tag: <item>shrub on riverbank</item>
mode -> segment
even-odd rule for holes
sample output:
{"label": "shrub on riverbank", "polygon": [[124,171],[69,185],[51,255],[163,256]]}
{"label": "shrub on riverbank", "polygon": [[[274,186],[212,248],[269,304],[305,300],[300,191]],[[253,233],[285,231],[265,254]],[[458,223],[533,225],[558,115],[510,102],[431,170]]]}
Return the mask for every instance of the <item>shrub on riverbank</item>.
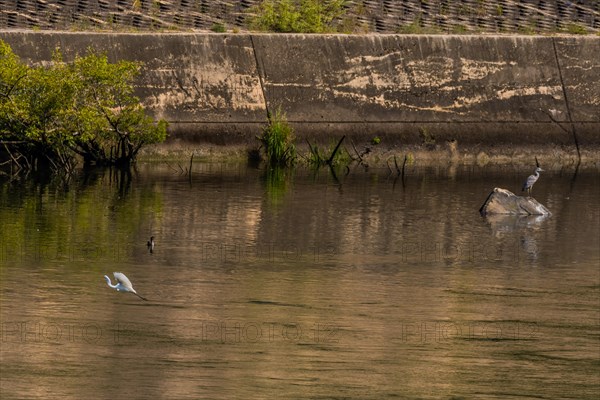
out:
{"label": "shrub on riverbank", "polygon": [[262,31],[292,33],[324,33],[338,31],[333,24],[334,19],[342,17],[347,10],[344,8],[345,0],[328,0],[324,1],[312,0],[266,0],[255,6],[251,9],[255,16],[250,19],[250,28]]}
{"label": "shrub on riverbank", "polygon": [[49,168],[55,171],[74,169],[79,154],[86,164],[111,165],[126,165],[134,161],[140,148],[146,144],[162,142],[166,139],[166,121],[156,123],[147,115],[138,98],[134,96],[132,82],[139,73],[141,64],[127,61],[109,63],[107,56],[90,50],[86,56],[78,57],[71,63],[64,62],[59,51],[55,52],[52,62],[45,66],[30,67],[22,63],[5,42],[0,41],[0,140],[8,162],[15,164],[20,168],[45,170]]}

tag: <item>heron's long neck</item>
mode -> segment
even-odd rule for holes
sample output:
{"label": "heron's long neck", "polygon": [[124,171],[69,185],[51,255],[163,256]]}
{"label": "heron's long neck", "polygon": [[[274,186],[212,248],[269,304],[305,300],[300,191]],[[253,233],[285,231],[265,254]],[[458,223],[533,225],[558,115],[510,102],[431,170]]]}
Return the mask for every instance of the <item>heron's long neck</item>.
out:
{"label": "heron's long neck", "polygon": [[116,288],[117,286],[118,285],[113,285],[109,277],[105,275],[106,276],[104,276],[107,282],[108,286],[112,288]]}

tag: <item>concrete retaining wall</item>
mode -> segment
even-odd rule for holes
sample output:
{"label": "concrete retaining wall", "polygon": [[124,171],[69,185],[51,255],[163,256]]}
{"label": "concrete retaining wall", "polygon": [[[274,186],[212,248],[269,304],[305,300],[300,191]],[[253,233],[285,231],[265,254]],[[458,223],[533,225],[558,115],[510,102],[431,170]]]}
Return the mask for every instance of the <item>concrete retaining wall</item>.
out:
{"label": "concrete retaining wall", "polygon": [[252,141],[266,120],[267,113],[281,106],[300,137],[331,139],[333,135],[345,134],[360,138],[371,138],[376,135],[389,142],[422,143],[429,135],[437,140],[456,139],[461,143],[479,144],[574,144],[573,127],[581,145],[600,145],[600,37],[366,35],[196,34],[128,34],[4,31],[0,35],[23,60],[33,64],[49,60],[54,49],[59,46],[68,60],[92,46],[108,53],[112,60],[124,59],[144,61],[143,73],[137,83],[137,92],[154,116],[170,121],[171,138],[226,144]]}

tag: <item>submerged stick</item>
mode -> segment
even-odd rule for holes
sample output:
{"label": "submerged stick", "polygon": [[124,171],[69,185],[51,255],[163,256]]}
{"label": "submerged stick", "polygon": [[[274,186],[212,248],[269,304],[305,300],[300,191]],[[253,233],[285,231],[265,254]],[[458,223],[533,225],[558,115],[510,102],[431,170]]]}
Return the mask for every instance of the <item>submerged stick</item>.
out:
{"label": "submerged stick", "polygon": [[188,175],[191,179],[192,172],[192,168],[194,153],[192,152],[190,160],[189,168],[188,173]]}
{"label": "submerged stick", "polygon": [[327,161],[327,164],[331,165],[332,162],[341,144],[345,138],[345,135],[342,137],[333,151],[330,157]]}
{"label": "submerged stick", "polygon": [[390,174],[393,174],[393,171],[389,163],[389,157],[386,161],[386,164],[389,170]]}
{"label": "submerged stick", "polygon": [[398,165],[396,155],[394,155],[394,163],[398,174],[401,174],[401,171]]}
{"label": "submerged stick", "polygon": [[[551,113],[547,112],[546,113],[552,122],[553,122],[561,129],[566,133],[568,134],[572,134],[574,141],[578,158],[578,163],[582,162],[581,161],[581,156],[578,138],[576,132],[575,127],[571,118],[571,114],[569,112],[569,121],[571,128],[571,132],[570,132],[565,128],[553,117]],[[537,166],[539,167],[539,163]]]}
{"label": "submerged stick", "polygon": [[20,168],[21,166],[15,158],[12,153],[9,149],[6,143],[7,142],[3,142],[3,144],[7,153],[12,160],[13,163]]}
{"label": "submerged stick", "polygon": [[308,139],[306,139],[306,141],[309,147],[311,154],[316,157],[317,161],[317,164],[321,164],[321,159],[319,155],[315,150]]}
{"label": "submerged stick", "polygon": [[351,139],[351,144],[354,150],[358,157],[360,162],[362,163],[363,160],[361,155],[359,153],[355,146],[354,142]]}

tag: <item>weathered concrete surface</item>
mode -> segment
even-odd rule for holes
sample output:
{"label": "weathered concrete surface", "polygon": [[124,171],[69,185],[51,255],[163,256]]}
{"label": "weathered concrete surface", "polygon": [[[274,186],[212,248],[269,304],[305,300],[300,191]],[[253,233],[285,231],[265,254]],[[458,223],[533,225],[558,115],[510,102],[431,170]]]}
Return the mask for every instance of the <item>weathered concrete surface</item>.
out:
{"label": "weathered concrete surface", "polygon": [[227,144],[252,142],[266,120],[267,111],[281,106],[299,137],[325,138],[345,134],[358,139],[370,139],[377,134],[385,143],[418,144],[431,140],[439,143],[456,138],[459,145],[486,146],[534,146],[550,144],[561,147],[574,147],[575,135],[581,146],[600,147],[600,37],[370,35],[192,34],[129,34],[3,31],[0,35],[26,62],[35,63],[49,60],[54,49],[60,46],[67,60],[91,46],[108,53],[112,60],[124,59],[144,61],[144,68],[137,84],[137,92],[154,116],[169,120],[171,138]]}
{"label": "weathered concrete surface", "polygon": [[[559,114],[556,119],[560,121],[569,121],[568,111],[570,112],[572,119],[584,125],[589,123],[594,124],[600,120],[600,40],[596,38],[559,37],[554,39],[556,50],[557,67],[563,78],[565,95],[568,101],[570,110],[565,107],[559,109]],[[596,133],[600,134],[596,124]]]}
{"label": "weathered concrete surface", "polygon": [[[323,126],[346,133],[368,134],[391,132],[402,137],[402,141],[417,142],[421,139],[418,131],[424,129],[439,140],[458,138],[460,143],[491,141],[498,143],[571,143],[573,139],[551,120],[550,113],[559,114],[558,121],[569,120],[553,38],[524,36],[421,36],[384,35],[374,36],[260,35],[253,39],[264,78],[265,93],[270,107],[282,106],[291,121],[303,124],[303,129],[318,132]],[[571,110],[577,109],[577,124],[593,123],[594,127],[579,126],[580,142],[595,141],[600,121],[600,108],[586,107],[600,98],[600,67],[593,57],[594,51],[600,51],[600,40],[592,39],[570,49],[566,44],[560,64],[573,68],[583,62],[588,66],[587,80],[582,82],[576,73],[563,74],[569,88],[597,83],[587,96],[572,96]],[[569,53],[577,53],[578,58],[569,57]]]}
{"label": "weathered concrete surface", "polygon": [[501,214],[516,215],[539,215],[550,216],[551,212],[544,206],[531,197],[527,197],[517,196],[508,190],[500,188],[494,188],[482,206],[479,211],[483,215]]}

